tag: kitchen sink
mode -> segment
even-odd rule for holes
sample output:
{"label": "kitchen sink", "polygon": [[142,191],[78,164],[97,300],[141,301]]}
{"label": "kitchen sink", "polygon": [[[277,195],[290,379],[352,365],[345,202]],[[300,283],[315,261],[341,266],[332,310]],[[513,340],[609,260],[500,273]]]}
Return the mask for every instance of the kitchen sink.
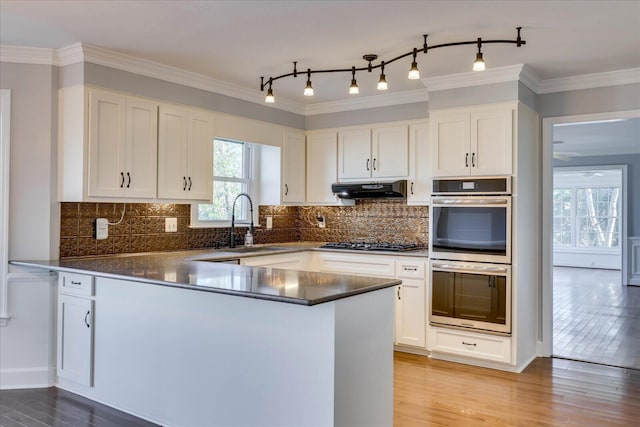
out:
{"label": "kitchen sink", "polygon": [[224,252],[239,253],[245,253],[266,252],[277,251],[288,250],[284,247],[264,246],[241,246],[243,247],[229,248],[225,248],[220,250]]}

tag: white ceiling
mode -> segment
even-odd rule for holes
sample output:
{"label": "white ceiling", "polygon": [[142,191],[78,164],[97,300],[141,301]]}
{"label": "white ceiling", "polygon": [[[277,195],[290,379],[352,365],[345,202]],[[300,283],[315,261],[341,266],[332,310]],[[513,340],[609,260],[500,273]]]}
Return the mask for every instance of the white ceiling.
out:
{"label": "white ceiling", "polygon": [[[260,76],[273,76],[290,72],[294,61],[298,61],[298,70],[363,66],[362,54],[375,53],[382,59],[388,59],[422,46],[422,34],[429,34],[429,44],[435,44],[482,39],[515,39],[515,26],[523,26],[522,35],[527,44],[520,48],[510,45],[485,45],[483,49],[487,69],[525,63],[543,80],[640,67],[640,1],[242,1],[53,1],[0,0],[0,43],[6,45],[59,48],[82,42],[169,65],[258,91]],[[347,90],[351,76],[347,74],[313,75],[314,97],[303,97],[304,77],[284,79],[274,83],[274,92],[295,102],[306,104],[348,99]],[[433,50],[417,59],[422,78],[469,72],[477,49],[473,45]],[[406,79],[410,59],[406,58],[385,68],[391,93],[425,88],[421,82]],[[375,89],[377,72],[357,74],[361,97],[380,94]]]}
{"label": "white ceiling", "polygon": [[559,159],[587,156],[598,156],[628,154],[640,154],[640,118],[633,119],[597,121],[558,125],[553,125],[554,155]]}

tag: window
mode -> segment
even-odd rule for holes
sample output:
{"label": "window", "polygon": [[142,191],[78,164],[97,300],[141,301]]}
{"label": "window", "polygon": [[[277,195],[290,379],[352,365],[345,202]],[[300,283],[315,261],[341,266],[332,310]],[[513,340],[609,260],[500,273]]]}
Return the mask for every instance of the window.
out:
{"label": "window", "polygon": [[[553,245],[557,248],[620,250],[621,183],[619,170],[616,178],[612,171],[580,171],[569,173],[565,172],[554,175],[553,206]],[[612,180],[618,179],[618,183],[612,183]]]}
{"label": "window", "polygon": [[[251,194],[252,186],[252,151],[251,144],[239,141],[219,139],[214,139],[213,175],[213,196],[211,204],[200,204],[192,206],[192,226],[210,227],[227,226],[232,216],[232,209],[234,201],[238,194],[243,193]],[[236,222],[249,222],[249,202],[243,197],[236,202],[235,217]]]}

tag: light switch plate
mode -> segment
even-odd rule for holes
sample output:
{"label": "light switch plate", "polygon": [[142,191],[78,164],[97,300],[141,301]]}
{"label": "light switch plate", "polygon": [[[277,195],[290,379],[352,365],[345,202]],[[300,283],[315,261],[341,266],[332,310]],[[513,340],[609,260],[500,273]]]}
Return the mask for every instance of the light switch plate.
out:
{"label": "light switch plate", "polygon": [[177,218],[166,218],[165,221],[165,232],[177,232]]}
{"label": "light switch plate", "polygon": [[108,220],[105,218],[98,218],[95,220],[94,231],[94,236],[96,240],[102,240],[107,239],[108,235]]}
{"label": "light switch plate", "polygon": [[272,216],[266,216],[266,229],[272,229],[273,227],[273,220]]}

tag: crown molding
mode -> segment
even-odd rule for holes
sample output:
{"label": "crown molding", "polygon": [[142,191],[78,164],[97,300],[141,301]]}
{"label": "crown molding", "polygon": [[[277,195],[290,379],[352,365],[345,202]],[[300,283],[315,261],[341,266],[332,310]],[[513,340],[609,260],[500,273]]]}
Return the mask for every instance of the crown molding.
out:
{"label": "crown molding", "polygon": [[543,94],[601,87],[640,83],[640,68],[633,68],[635,69],[620,70],[608,72],[590,74],[545,80],[541,82],[540,89],[536,93]]}
{"label": "crown molding", "polygon": [[428,89],[419,89],[408,91],[363,97],[345,100],[324,102],[307,105],[304,111],[305,116],[331,113],[364,109],[421,102],[426,102],[429,98]]}
{"label": "crown molding", "polygon": [[57,50],[57,64],[63,67],[65,66],[83,62],[84,57],[83,54],[83,47],[81,43],[76,43],[66,47],[61,48]]}
{"label": "crown molding", "polygon": [[18,46],[4,45],[0,45],[0,62],[29,64],[48,65],[57,65],[55,59],[55,50],[48,48],[41,48]]}
{"label": "crown molding", "polygon": [[518,81],[524,67],[523,63],[516,65],[489,69],[482,72],[476,72],[472,71],[463,73],[426,78],[421,80],[430,91],[435,91],[474,86],[506,82],[511,81]]}

